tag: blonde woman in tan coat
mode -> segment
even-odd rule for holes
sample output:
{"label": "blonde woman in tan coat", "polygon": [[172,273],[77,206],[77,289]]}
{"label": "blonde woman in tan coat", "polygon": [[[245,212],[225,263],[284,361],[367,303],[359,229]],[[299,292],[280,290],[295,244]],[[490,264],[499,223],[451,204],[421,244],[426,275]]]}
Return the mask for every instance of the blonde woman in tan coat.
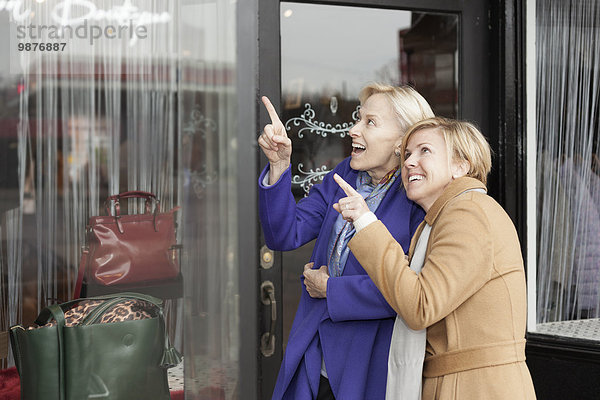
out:
{"label": "blonde woman in tan coat", "polygon": [[[427,213],[412,240],[407,258],[402,248],[368,209],[356,191],[339,177],[334,178],[348,195],[333,206],[345,219],[354,223],[357,233],[348,245],[389,303],[412,330],[427,329],[426,352],[423,373],[423,399],[494,400],[536,399],[533,384],[525,362],[526,290],[524,270],[519,241],[513,223],[499,204],[486,194],[486,179],[491,167],[490,147],[480,132],[471,124],[442,118],[432,118],[415,124],[404,137],[400,151],[403,155],[402,178],[408,198],[419,204]],[[422,268],[418,274],[408,267],[413,259],[421,256]]]}

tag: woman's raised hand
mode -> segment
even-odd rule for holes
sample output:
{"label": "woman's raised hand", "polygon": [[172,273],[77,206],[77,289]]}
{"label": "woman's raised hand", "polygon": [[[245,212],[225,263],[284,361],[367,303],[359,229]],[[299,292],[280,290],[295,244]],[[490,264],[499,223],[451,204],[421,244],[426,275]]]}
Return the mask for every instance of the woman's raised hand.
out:
{"label": "woman's raised hand", "polygon": [[266,125],[258,139],[258,143],[270,163],[269,178],[269,184],[274,184],[288,167],[291,159],[292,143],[287,135],[286,130],[270,100],[266,96],[262,96],[262,101],[266,108],[272,123]]}
{"label": "woman's raised hand", "polygon": [[342,178],[338,174],[334,174],[334,179],[345,193],[348,197],[340,198],[338,202],[333,205],[333,208],[343,216],[344,220],[348,221],[352,223],[366,213],[370,211],[363,197],[349,184]]}

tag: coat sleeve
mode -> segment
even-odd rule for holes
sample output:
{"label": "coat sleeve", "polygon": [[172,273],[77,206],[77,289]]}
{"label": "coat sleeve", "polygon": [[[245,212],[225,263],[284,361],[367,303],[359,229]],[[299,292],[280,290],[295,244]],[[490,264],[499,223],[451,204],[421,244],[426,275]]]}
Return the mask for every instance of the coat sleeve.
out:
{"label": "coat sleeve", "polygon": [[390,306],[368,275],[350,275],[346,276],[335,277],[328,279],[327,288],[327,305],[330,318],[335,322],[354,320],[369,320],[396,317],[396,312]]}
{"label": "coat sleeve", "polygon": [[[377,287],[368,275],[364,274],[346,275],[328,280],[327,297],[328,310],[332,321],[365,320],[391,318],[395,318],[397,313],[387,302]],[[398,222],[397,210],[394,210],[390,216],[394,219],[396,224],[403,228],[397,233],[406,232],[406,241],[408,241],[423,219],[425,213],[422,208],[406,199],[406,203],[409,208],[406,217],[402,217],[406,222],[402,223]],[[353,258],[349,257],[348,263]],[[392,222],[388,218],[388,223]]]}
{"label": "coat sleeve", "polygon": [[289,167],[275,184],[270,186],[263,185],[264,176],[268,173],[268,165],[259,177],[259,215],[266,243],[269,248],[279,251],[286,251],[295,249],[316,238],[321,228],[328,206],[328,199],[332,197],[331,191],[333,187],[331,183],[333,174],[329,173],[325,178],[322,184],[313,185],[308,196],[300,200],[297,205],[291,190],[291,171]]}
{"label": "coat sleeve", "polygon": [[391,306],[397,311],[411,328],[417,330],[426,328],[441,320],[457,308],[490,280],[493,266],[493,252],[492,237],[489,223],[484,211],[477,205],[469,201],[457,201],[446,206],[435,223],[429,238],[428,252],[421,273],[417,274],[410,269],[402,248],[390,234],[381,222],[374,223],[359,232],[349,243],[350,249],[373,280]]}

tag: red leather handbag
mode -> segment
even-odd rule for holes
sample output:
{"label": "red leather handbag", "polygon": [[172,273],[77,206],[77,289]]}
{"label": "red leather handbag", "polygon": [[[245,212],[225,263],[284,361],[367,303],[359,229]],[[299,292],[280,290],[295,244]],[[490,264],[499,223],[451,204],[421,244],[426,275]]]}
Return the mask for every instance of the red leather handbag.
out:
{"label": "red leather handbag", "polygon": [[[176,242],[176,232],[175,213],[180,207],[174,208],[167,212],[160,212],[160,202],[153,193],[140,191],[130,191],[108,197],[106,204],[107,216],[91,216],[86,231],[86,245],[83,249],[74,297],[82,297],[82,287],[85,286],[86,296],[125,291],[139,291],[159,297],[180,297],[178,296],[161,296],[159,292],[142,290],[164,286],[170,283],[180,283],[181,279],[179,260],[179,246]],[[145,199],[145,214],[121,214],[120,200],[132,198]],[[115,213],[111,213],[113,202]]]}

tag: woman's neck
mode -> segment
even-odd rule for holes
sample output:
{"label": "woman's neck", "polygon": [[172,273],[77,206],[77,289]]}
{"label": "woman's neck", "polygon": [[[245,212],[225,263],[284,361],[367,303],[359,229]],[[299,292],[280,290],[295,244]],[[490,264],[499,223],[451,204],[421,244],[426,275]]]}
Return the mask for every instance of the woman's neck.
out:
{"label": "woman's neck", "polygon": [[370,175],[371,179],[371,184],[375,186],[379,184],[383,177],[376,177],[372,175]]}
{"label": "woman's neck", "polygon": [[400,166],[396,166],[382,175],[377,174],[370,171],[367,171],[371,179],[371,184],[375,186],[376,186],[382,182],[382,180],[387,179],[385,180],[390,179],[392,175],[396,172],[399,167]]}

